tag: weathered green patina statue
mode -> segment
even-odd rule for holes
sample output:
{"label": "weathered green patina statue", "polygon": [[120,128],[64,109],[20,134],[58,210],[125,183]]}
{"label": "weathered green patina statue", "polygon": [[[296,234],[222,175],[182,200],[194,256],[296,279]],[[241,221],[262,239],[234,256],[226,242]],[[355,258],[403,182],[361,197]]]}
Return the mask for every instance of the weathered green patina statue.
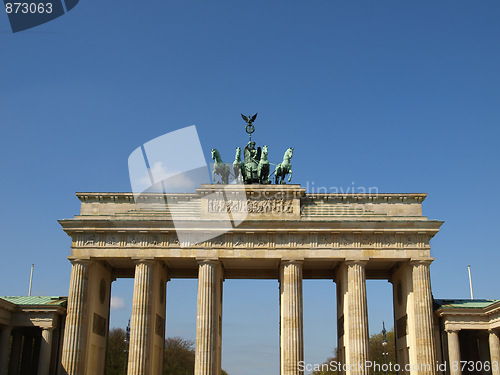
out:
{"label": "weathered green patina statue", "polygon": [[288,148],[284,155],[282,163],[281,163],[276,166],[275,175],[275,183],[278,184],[285,184],[284,180],[287,174],[289,174],[288,182],[290,182],[292,177],[292,174],[291,165],[290,161],[293,155],[293,148]]}
{"label": "weathered green patina statue", "polygon": [[238,183],[242,183],[245,175],[244,164],[241,160],[241,149],[242,148],[238,147],[236,149],[235,160],[233,163],[233,172],[235,180]]}
{"label": "weathered green patina statue", "polygon": [[222,162],[222,159],[218,150],[214,148],[213,148],[211,152],[212,158],[214,161],[214,169],[212,173],[212,178],[214,182],[215,180],[215,176],[216,174],[220,176],[223,184],[227,184],[229,183],[229,179],[230,169],[228,165]]}
{"label": "weathered green patina statue", "polygon": [[268,147],[266,144],[264,147],[263,145],[261,156],[258,167],[258,173],[259,183],[262,184],[266,184],[270,183],[269,180],[270,164],[268,160]]}
{"label": "weathered green patina statue", "polygon": [[[267,184],[271,183],[270,178],[272,174],[270,176],[270,163],[268,159],[268,147],[266,144],[261,150],[252,139],[252,134],[255,130],[253,123],[256,119],[257,113],[252,116],[247,116],[240,114],[246,123],[245,130],[249,136],[249,141],[244,148],[244,161],[241,160],[241,148],[237,146],[235,157],[232,168],[232,173],[236,183],[255,184]],[[285,184],[286,175],[289,174],[288,182],[291,182],[292,173],[290,161],[293,155],[293,148],[289,148],[285,153],[282,162],[276,166],[275,173],[275,184]],[[223,184],[229,184],[230,166],[223,163],[219,152],[215,147],[212,151],[212,158],[214,161],[214,167],[212,175],[214,183],[217,174]]]}
{"label": "weathered green patina statue", "polygon": [[244,161],[245,171],[244,182],[249,184],[254,183],[259,183],[258,171],[258,167],[260,160],[260,156],[261,152],[260,147],[257,149],[255,149],[255,142],[251,141],[244,147]]}

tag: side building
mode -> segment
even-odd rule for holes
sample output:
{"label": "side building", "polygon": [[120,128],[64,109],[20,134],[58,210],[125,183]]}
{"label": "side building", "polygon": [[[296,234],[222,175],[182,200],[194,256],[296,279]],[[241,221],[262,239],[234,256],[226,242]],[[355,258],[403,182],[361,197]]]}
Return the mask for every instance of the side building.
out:
{"label": "side building", "polygon": [[66,315],[67,297],[39,296],[20,296],[10,297],[0,297],[0,375],[39,374],[37,375],[60,374],[60,368],[62,348],[62,344]]}

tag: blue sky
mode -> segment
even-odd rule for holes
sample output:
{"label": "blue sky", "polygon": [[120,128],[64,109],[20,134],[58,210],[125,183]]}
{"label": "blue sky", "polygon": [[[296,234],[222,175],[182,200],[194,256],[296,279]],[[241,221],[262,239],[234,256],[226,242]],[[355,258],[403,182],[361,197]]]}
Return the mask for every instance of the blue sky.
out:
{"label": "blue sky", "polygon": [[[293,182],[326,187],[376,186],[380,192],[429,193],[423,207],[427,217],[446,221],[431,245],[435,260],[431,268],[433,291],[436,298],[469,298],[467,265],[471,264],[476,298],[500,298],[498,287],[499,166],[500,80],[500,2],[491,0],[477,1],[274,1],[81,1],[71,12],[47,24],[12,35],[6,15],[0,17],[1,68],[0,93],[0,153],[2,180],[0,295],[26,295],[31,262],[35,264],[33,295],[67,295],[70,276],[69,241],[56,220],[71,217],[80,210],[75,191],[130,191],[126,159],[133,150],[154,137],[195,123],[208,163],[212,146],[220,149],[224,161],[233,159],[235,145],[244,146],[247,140],[240,114],[259,113],[254,138],[259,145],[268,144],[270,161],[279,161],[287,147],[294,147]],[[231,374],[278,374],[277,282],[225,281],[223,366]],[[329,281],[304,281],[306,361],[321,362],[331,353],[335,344],[335,284]],[[194,339],[196,280],[172,280],[168,286],[167,334]],[[380,331],[382,319],[392,324],[390,285],[386,281],[368,282],[371,333]],[[131,280],[118,280],[112,294],[123,299],[126,307],[112,311],[111,326],[124,326],[130,313]]]}

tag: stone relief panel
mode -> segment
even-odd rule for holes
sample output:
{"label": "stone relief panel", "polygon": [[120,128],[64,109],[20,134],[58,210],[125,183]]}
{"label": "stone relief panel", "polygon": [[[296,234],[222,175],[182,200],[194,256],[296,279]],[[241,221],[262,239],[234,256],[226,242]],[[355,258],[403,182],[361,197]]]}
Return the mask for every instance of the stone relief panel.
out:
{"label": "stone relief panel", "polygon": [[237,199],[220,200],[222,199],[210,199],[208,202],[208,213],[214,213],[239,212],[258,213],[293,213],[293,199],[251,199],[249,198],[245,200]]}
{"label": "stone relief panel", "polygon": [[360,242],[362,247],[375,247],[376,245],[375,240],[375,236],[372,234],[364,234],[366,235],[362,235]]}
{"label": "stone relief panel", "polygon": [[317,246],[323,248],[331,247],[333,246],[331,234],[323,233],[317,235]]}
{"label": "stone relief panel", "polygon": [[180,246],[180,242],[176,233],[170,233],[169,236],[168,243],[170,247],[176,247]]}
{"label": "stone relief panel", "polygon": [[339,247],[356,247],[357,241],[355,241],[355,239],[354,235],[350,234],[340,234],[338,240]]}
{"label": "stone relief panel", "polygon": [[266,248],[270,247],[270,239],[268,234],[266,233],[259,233],[254,235],[254,247],[259,248]]}
{"label": "stone relief panel", "polygon": [[160,235],[156,234],[151,234],[153,235],[149,235],[148,240],[148,246],[154,247],[158,247],[162,245],[162,241]]}
{"label": "stone relief panel", "polygon": [[395,235],[385,234],[384,234],[380,236],[380,247],[385,248],[394,247],[396,242]]}
{"label": "stone relief panel", "polygon": [[290,247],[291,243],[290,233],[277,233],[276,236],[276,247]]}
{"label": "stone relief panel", "polygon": [[312,247],[311,244],[311,237],[309,233],[297,233],[295,236],[295,242],[297,247],[300,247],[304,248],[304,247],[308,248]]}
{"label": "stone relief panel", "polygon": [[136,233],[130,233],[128,234],[127,235],[127,246],[131,246],[133,247],[140,246],[142,245],[141,241],[142,237],[140,234]]}
{"label": "stone relief panel", "polygon": [[405,247],[409,247],[411,248],[418,247],[419,245],[417,237],[414,235],[406,235],[405,234],[403,243]]}
{"label": "stone relief panel", "polygon": [[247,246],[247,242],[246,235],[240,233],[237,233],[233,234],[233,247],[245,247]]}
{"label": "stone relief panel", "polygon": [[116,247],[120,245],[119,236],[116,234],[111,233],[106,235],[106,241],[105,239],[106,245],[107,246],[112,247]]}
{"label": "stone relief panel", "polygon": [[224,247],[226,246],[226,242],[225,235],[223,234],[211,239],[211,246],[214,247]]}
{"label": "stone relief panel", "polygon": [[96,235],[92,233],[93,234],[87,234],[84,236],[83,245],[86,246],[97,246],[97,239]]}

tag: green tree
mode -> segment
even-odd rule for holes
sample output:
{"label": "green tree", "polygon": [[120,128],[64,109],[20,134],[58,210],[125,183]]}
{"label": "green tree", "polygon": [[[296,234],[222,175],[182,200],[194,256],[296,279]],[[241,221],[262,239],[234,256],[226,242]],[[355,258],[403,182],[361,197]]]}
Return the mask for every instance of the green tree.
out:
{"label": "green tree", "polygon": [[[184,339],[180,337],[172,337],[165,340],[164,356],[163,358],[164,364],[163,375],[194,375],[195,352],[193,341]],[[125,342],[126,334],[124,330],[120,328],[114,328],[109,332],[108,339],[108,343],[105,367],[105,375],[122,375],[127,364],[127,343]],[[221,375],[228,375],[226,371],[222,370]]]}
{"label": "green tree", "polygon": [[127,349],[127,345],[125,341],[126,334],[124,330],[120,328],[114,328],[110,330],[108,337],[107,349],[105,367],[105,375],[123,375],[126,364],[127,355],[126,351]]}
{"label": "green tree", "polygon": [[[372,368],[371,373],[373,375],[385,375],[385,369],[381,366],[386,363],[383,353],[388,353],[387,358],[387,364],[392,363],[392,369],[396,363],[396,356],[395,345],[394,330],[393,328],[386,333],[387,344],[384,349],[383,342],[383,335],[382,333],[371,335],[369,339],[369,358],[372,363],[377,363],[381,367]],[[335,349],[334,356],[327,359],[323,364],[325,364],[325,370],[318,370],[311,373],[314,375],[337,375],[339,371],[331,371],[326,365],[333,361],[337,363],[337,349]],[[387,371],[388,375],[396,375],[396,371]]]}
{"label": "green tree", "polygon": [[[195,356],[194,341],[184,339],[180,337],[173,337],[165,340],[164,370],[163,375],[194,375]],[[228,375],[226,371],[222,370],[220,375]]]}
{"label": "green tree", "polygon": [[180,337],[173,337],[165,339],[164,369],[163,375],[193,375],[194,373],[195,353],[193,341],[184,339]]}
{"label": "green tree", "polygon": [[323,363],[321,367],[325,369],[321,370],[317,370],[312,373],[312,375],[337,375],[339,371],[333,371],[329,365],[332,362],[337,362],[338,355],[337,350],[337,348],[335,348],[333,357],[331,357],[327,358],[325,362]]}
{"label": "green tree", "polygon": [[[392,363],[392,368],[396,362],[396,358],[395,341],[394,330],[393,328],[386,333],[387,346],[383,347],[383,334],[381,333],[370,336],[369,345],[369,357],[371,362],[381,365],[386,364],[385,360],[383,353],[388,353],[387,358],[387,363],[390,364]],[[386,375],[385,369],[379,368],[372,368],[371,375]],[[390,375],[394,375],[396,374],[395,370],[386,372]]]}

